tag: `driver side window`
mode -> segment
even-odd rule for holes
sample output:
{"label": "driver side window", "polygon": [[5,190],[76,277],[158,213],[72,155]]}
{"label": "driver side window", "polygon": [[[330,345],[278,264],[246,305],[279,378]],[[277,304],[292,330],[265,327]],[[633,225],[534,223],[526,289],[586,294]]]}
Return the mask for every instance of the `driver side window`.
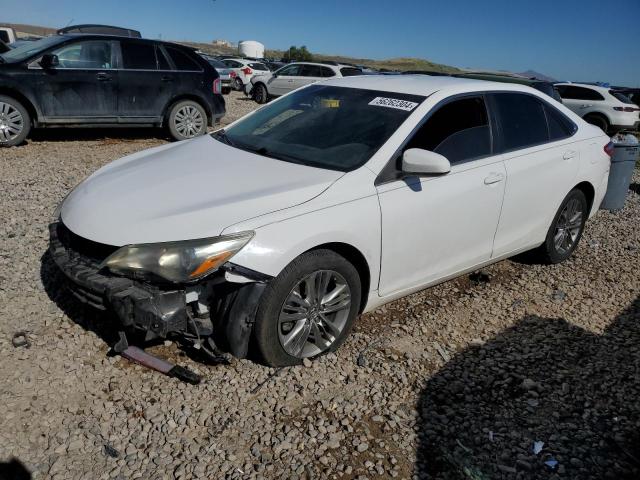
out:
{"label": "driver side window", "polygon": [[300,74],[301,65],[291,65],[282,69],[278,72],[278,76],[299,76]]}
{"label": "driver side window", "polygon": [[418,148],[438,153],[446,157],[452,165],[491,155],[491,132],[485,103],[483,97],[467,97],[452,101],[442,106],[430,116],[409,141],[405,149]]}
{"label": "driver side window", "polygon": [[70,45],[66,45],[51,52],[52,54],[57,55],[59,63],[56,68],[61,69],[108,69],[113,68],[112,59],[112,43],[108,41],[96,40],[98,41],[86,41],[74,43]]}

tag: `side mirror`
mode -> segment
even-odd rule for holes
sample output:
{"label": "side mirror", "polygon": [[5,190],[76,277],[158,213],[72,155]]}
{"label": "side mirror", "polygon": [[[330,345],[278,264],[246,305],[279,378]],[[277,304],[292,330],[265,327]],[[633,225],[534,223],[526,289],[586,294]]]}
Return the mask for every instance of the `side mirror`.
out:
{"label": "side mirror", "polygon": [[45,69],[49,69],[57,67],[59,64],[59,60],[57,55],[53,54],[44,54],[40,62],[41,67]]}
{"label": "side mirror", "polygon": [[450,163],[446,157],[437,153],[423,149],[411,148],[404,152],[402,160],[402,171],[407,173],[420,175],[433,174],[443,174],[448,173],[451,169]]}

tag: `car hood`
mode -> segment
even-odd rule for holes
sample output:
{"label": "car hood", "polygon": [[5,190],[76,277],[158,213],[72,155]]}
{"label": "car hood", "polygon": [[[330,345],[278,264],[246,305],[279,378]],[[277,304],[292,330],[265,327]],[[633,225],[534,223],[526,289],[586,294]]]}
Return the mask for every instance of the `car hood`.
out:
{"label": "car hood", "polygon": [[117,246],[138,243],[152,243],[218,236],[225,228],[241,221],[298,205],[318,196],[344,173],[300,165],[258,155],[229,146],[207,135],[196,139],[166,145],[134,154],[116,161],[100,169],[76,187],[64,201],[61,210],[61,219],[66,226],[77,235],[100,243]]}

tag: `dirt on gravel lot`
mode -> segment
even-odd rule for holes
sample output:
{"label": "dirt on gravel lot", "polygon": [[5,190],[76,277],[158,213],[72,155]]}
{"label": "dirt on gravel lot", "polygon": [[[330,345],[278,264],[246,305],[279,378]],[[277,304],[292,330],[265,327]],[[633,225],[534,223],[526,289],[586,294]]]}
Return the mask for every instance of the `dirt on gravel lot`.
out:
{"label": "dirt on gravel lot", "polygon": [[[460,479],[640,479],[640,176],[637,169],[625,208],[616,214],[602,211],[588,223],[582,242],[572,258],[559,266],[540,266],[520,259],[501,262],[484,270],[487,276],[454,280],[395,302],[358,319],[353,333],[341,349],[304,366],[275,370],[241,359],[226,365],[209,365],[170,341],[153,348],[156,352],[175,358],[204,377],[203,383],[192,387],[107,354],[112,333],[108,318],[81,307],[69,296],[47,253],[48,225],[55,207],[69,190],[100,166],[127,154],[168,141],[156,130],[53,130],[37,132],[24,146],[0,151],[0,478],[25,470],[35,479],[296,478],[316,479],[431,478]],[[234,92],[227,99],[228,123],[257,106]],[[30,347],[13,347],[12,335],[25,330]],[[532,451],[535,441],[545,442],[539,454]]]}

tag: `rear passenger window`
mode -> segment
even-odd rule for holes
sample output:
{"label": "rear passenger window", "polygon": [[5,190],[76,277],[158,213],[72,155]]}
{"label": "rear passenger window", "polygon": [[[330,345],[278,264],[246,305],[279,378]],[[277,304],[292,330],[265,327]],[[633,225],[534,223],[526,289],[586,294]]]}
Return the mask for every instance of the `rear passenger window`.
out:
{"label": "rear passenger window", "polygon": [[327,67],[321,67],[322,74],[323,75],[321,76],[326,78],[335,76],[335,73],[331,68]]}
{"label": "rear passenger window", "polygon": [[564,115],[554,108],[546,105],[544,106],[549,130],[549,137],[550,141],[554,141],[569,137],[575,133],[577,126]]}
{"label": "rear passenger window", "polygon": [[495,105],[500,124],[502,135],[502,149],[506,151],[523,148],[547,142],[548,138],[547,124],[543,106],[541,102],[532,96],[524,94],[512,93],[498,93],[493,95]]}
{"label": "rear passenger window", "polygon": [[569,85],[559,85],[557,87],[559,91],[562,98],[565,99],[590,100],[604,100],[604,97],[598,92],[594,90],[588,88]]}
{"label": "rear passenger window", "polygon": [[191,58],[184,52],[176,48],[170,47],[164,47],[170,56],[177,70],[184,71],[198,71],[202,70],[198,63]]}
{"label": "rear passenger window", "polygon": [[302,68],[300,75],[302,76],[309,77],[322,77],[322,71],[320,66],[312,65],[303,65]]}
{"label": "rear passenger window", "polygon": [[262,71],[267,71],[269,70],[267,66],[261,63],[249,63],[248,66],[255,70]]}
{"label": "rear passenger window", "polygon": [[123,69],[154,70],[158,69],[157,68],[155,52],[155,47],[153,44],[123,41],[121,44],[123,63]]}
{"label": "rear passenger window", "polygon": [[452,164],[459,163],[486,156],[491,154],[491,134],[484,100],[479,97],[472,97],[453,101],[444,105],[431,115],[410,140],[405,148],[420,148],[438,153],[446,157]]}
{"label": "rear passenger window", "polygon": [[351,67],[344,67],[340,69],[340,71],[343,77],[354,76],[362,75],[362,71],[360,69]]}
{"label": "rear passenger window", "polygon": [[161,48],[157,46],[156,51],[158,67],[159,70],[171,70],[170,64],[169,63],[164,53]]}

